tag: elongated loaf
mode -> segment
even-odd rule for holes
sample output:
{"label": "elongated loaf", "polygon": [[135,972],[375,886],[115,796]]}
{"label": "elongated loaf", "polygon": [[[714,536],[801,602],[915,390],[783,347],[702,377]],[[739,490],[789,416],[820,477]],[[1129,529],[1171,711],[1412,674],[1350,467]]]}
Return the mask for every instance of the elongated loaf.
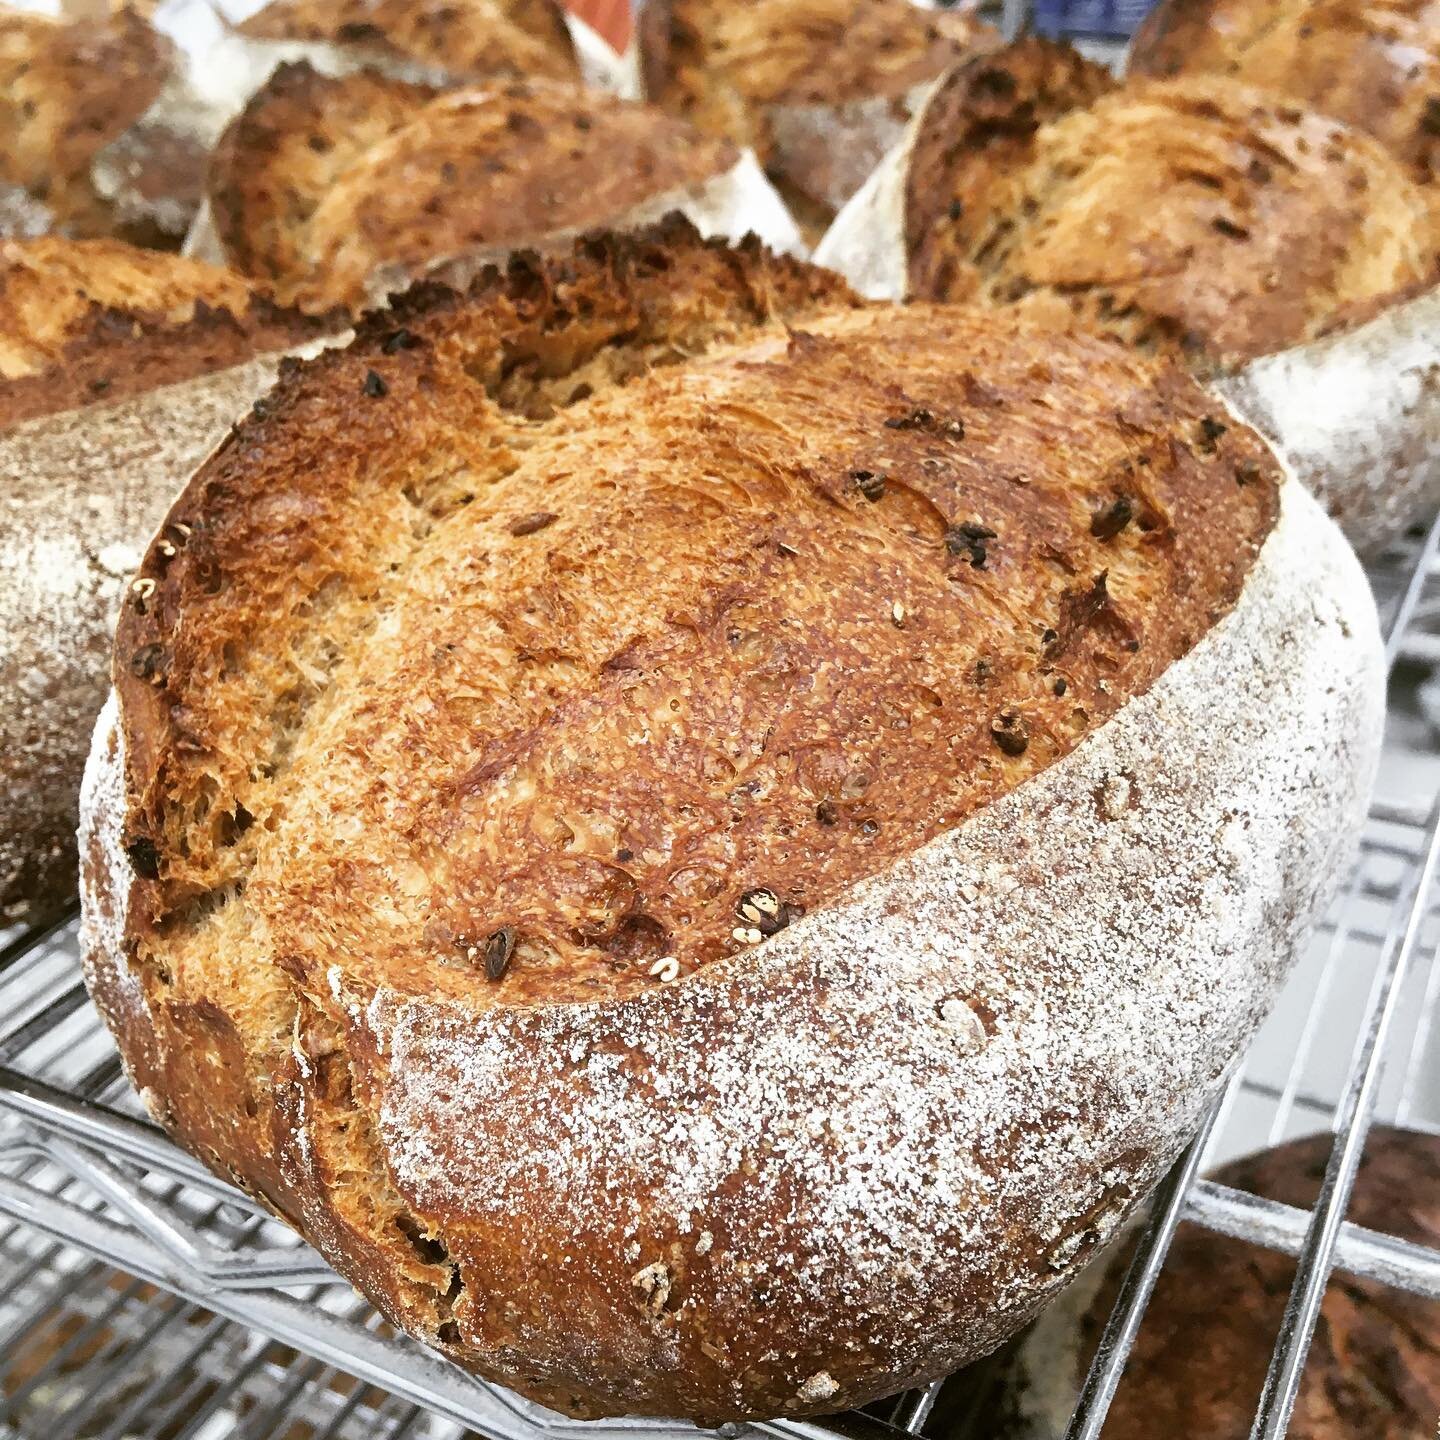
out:
{"label": "elongated loaf", "polygon": [[1032,38],[957,68],[936,88],[908,133],[838,220],[815,255],[872,295],[1008,305],[1039,324],[1090,329],[1146,353],[1170,353],[1225,390],[1284,451],[1362,550],[1378,549],[1416,518],[1430,518],[1440,500],[1440,302],[1440,240],[1426,195],[1376,141],[1288,101],[1218,77],[1136,82],[1117,90],[1101,71],[1065,47]]}
{"label": "elongated loaf", "polygon": [[76,894],[75,808],[88,731],[105,695],[110,635],[123,587],[138,564],[146,542],[185,477],[274,377],[275,353],[338,326],[338,319],[313,320],[280,310],[226,272],[114,242],[52,239],[0,242],[0,616],[0,911],[5,922],[45,919]]}
{"label": "elongated loaf", "polygon": [[1088,337],[1056,337],[998,313],[861,305],[825,271],[700,240],[681,224],[484,275],[464,294],[425,288],[366,322],[353,346],[296,369],[191,481],[146,558],[117,630],[116,695],[98,730],[83,801],[86,974],[151,1112],[197,1154],[284,1214],[394,1320],[463,1364],[569,1412],[733,1417],[835,1410],[945,1371],[994,1347],[1055,1294],[1163,1173],[1261,1016],[1350,849],[1371,779],[1381,715],[1380,650],[1369,589],[1340,535],[1258,438],[1182,371]]}
{"label": "elongated loaf", "polygon": [[799,237],[752,159],[656,109],[571,87],[530,84],[445,92],[367,71],[331,78],[302,63],[282,66],[251,100],[218,145],[210,175],[210,211],[221,250],[230,264],[273,287],[278,295],[312,309],[379,299],[421,273],[461,278],[517,247],[568,243],[576,232],[600,224],[617,227],[651,221],[678,206],[706,229],[735,234],[757,224],[783,245]]}

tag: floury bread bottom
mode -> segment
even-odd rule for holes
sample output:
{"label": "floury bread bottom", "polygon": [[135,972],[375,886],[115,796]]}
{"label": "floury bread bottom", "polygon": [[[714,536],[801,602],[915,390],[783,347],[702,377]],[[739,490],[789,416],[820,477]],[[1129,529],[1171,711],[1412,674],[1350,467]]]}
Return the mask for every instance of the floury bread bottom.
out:
{"label": "floury bread bottom", "polygon": [[1364,576],[1332,524],[1257,437],[1183,371],[1081,336],[1057,338],[999,314],[861,305],[826,271],[702,241],[680,224],[481,278],[463,296],[430,288],[363,324],[353,344],[295,370],[191,481],[145,563],[117,633],[117,692],[97,735],[84,800],[85,953],[90,986],[153,1113],[189,1148],[286,1216],[393,1320],[466,1367],[579,1416],[632,1411],[712,1420],[842,1409],[949,1370],[999,1345],[1059,1291],[1164,1173],[1267,1008],[1350,852],[1367,801],[1382,713],[1381,646]]}

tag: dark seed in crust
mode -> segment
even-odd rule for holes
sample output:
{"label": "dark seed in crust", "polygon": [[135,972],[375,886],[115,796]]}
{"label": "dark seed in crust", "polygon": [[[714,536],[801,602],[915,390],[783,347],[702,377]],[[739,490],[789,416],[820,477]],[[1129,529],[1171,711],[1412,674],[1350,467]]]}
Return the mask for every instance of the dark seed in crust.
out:
{"label": "dark seed in crust", "polygon": [[488,937],[485,945],[484,960],[487,978],[497,982],[505,974],[514,952],[516,940],[516,934],[514,926],[503,926]]}
{"label": "dark seed in crust", "polygon": [[1008,756],[1017,757],[1024,753],[1029,743],[1028,728],[1023,716],[1017,710],[1006,710],[1001,712],[992,720],[991,727],[992,738],[1000,750]]}
{"label": "dark seed in crust", "polygon": [[535,533],[547,527],[558,518],[557,513],[543,511],[532,513],[517,519],[510,524],[509,532],[512,536],[521,537]]}
{"label": "dark seed in crust", "polygon": [[1135,511],[1134,503],[1129,495],[1122,495],[1095,513],[1091,521],[1090,534],[1097,539],[1107,541],[1121,533],[1133,518]]}

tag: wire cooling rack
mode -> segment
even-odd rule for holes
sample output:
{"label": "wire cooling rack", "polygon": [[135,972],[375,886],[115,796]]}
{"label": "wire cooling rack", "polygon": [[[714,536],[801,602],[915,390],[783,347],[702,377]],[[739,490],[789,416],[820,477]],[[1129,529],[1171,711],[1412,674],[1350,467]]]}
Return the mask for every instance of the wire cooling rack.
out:
{"label": "wire cooling rack", "polygon": [[[0,1438],[176,1440],[180,1437],[306,1440],[417,1436],[539,1440],[570,1433],[636,1439],[701,1433],[679,1423],[637,1419],[581,1425],[468,1376],[394,1332],[288,1230],[176,1148],[144,1116],[123,1077],[115,1049],[81,985],[73,917],[43,932],[0,936],[0,1217],[0,1365]],[[1440,738],[1422,703],[1427,666],[1440,655],[1440,524],[1371,570],[1391,653],[1391,707],[1380,781],[1358,860],[1273,1015],[1196,1139],[1154,1196],[1136,1253],[1065,1440],[1096,1437],[1177,1225],[1192,1222],[1296,1257],[1296,1277],[1252,1436],[1283,1436],[1323,1294],[1333,1269],[1363,1275],[1440,1302],[1440,1253],[1345,1223],[1346,1205],[1372,1117],[1440,1134]],[[1205,1168],[1235,1154],[1329,1127],[1336,1136],[1329,1169],[1313,1209],[1299,1211],[1199,1178]],[[965,1387],[964,1375],[842,1417],[724,1427],[728,1440],[753,1432],[815,1440],[926,1434],[942,1384]]]}

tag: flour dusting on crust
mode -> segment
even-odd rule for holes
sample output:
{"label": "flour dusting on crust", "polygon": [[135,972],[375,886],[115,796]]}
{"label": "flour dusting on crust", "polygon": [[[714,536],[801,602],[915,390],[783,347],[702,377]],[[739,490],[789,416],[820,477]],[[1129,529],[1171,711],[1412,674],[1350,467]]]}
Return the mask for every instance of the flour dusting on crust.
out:
{"label": "flour dusting on crust", "polygon": [[[813,913],[758,948],[666,988],[610,1003],[483,1012],[380,992],[346,1013],[380,1100],[380,1125],[396,1183],[419,1212],[437,1218],[462,1269],[467,1235],[502,1226],[562,1276],[569,1267],[626,1298],[645,1267],[664,1262],[668,1287],[661,1311],[634,1304],[629,1329],[593,1327],[587,1315],[534,1314],[574,1372],[612,1373],[617,1363],[671,1369],[692,1331],[762,1351],[774,1304],[786,1315],[786,1348],[761,1355],[805,1407],[815,1374],[833,1367],[833,1314],[865,1316],[863,1345],[894,1389],[990,1351],[1061,1288],[1132,1210],[1188,1139],[1234,1058],[1262,1019],[1355,843],[1373,777],[1383,705],[1381,646],[1368,586],[1348,548],[1300,485],[1285,484],[1282,513],[1234,610],[1158,681],[1064,759],[827,910]],[[959,1043],[944,1006],[963,996],[984,1023],[984,1044]],[[483,1296],[459,1314],[468,1342],[484,1351]],[[703,1257],[682,1238],[695,1228],[713,1237]]]}

